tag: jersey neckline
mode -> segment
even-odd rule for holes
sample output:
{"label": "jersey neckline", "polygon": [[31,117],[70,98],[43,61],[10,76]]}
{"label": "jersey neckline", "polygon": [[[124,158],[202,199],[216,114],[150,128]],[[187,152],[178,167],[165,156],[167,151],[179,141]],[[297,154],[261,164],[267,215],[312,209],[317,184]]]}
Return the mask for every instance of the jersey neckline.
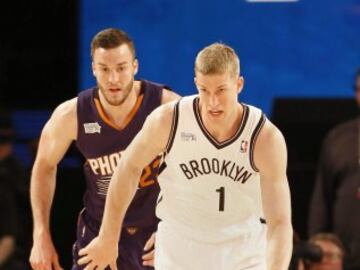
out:
{"label": "jersey neckline", "polygon": [[100,88],[95,88],[93,97],[93,101],[95,106],[96,111],[102,121],[109,127],[118,131],[122,131],[126,129],[135,117],[137,114],[144,98],[144,92],[145,86],[143,81],[139,81],[141,82],[141,88],[135,104],[125,119],[123,127],[121,128],[115,125],[109,118],[103,108],[100,101],[98,92]]}
{"label": "jersey neckline", "polygon": [[220,142],[214,137],[211,134],[206,128],[201,117],[199,106],[199,97],[196,97],[193,101],[193,108],[195,117],[201,130],[210,143],[214,145],[217,149],[221,149],[231,144],[239,138],[243,131],[247,122],[249,114],[249,107],[242,103],[240,103],[243,108],[243,113],[241,121],[239,127],[237,131],[233,136],[226,140],[222,142]]}

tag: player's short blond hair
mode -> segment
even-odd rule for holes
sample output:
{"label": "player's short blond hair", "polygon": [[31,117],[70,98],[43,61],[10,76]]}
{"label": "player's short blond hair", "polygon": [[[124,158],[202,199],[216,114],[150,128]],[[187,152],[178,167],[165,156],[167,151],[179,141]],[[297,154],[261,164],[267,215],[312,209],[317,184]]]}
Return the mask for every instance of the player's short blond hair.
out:
{"label": "player's short blond hair", "polygon": [[195,74],[198,72],[204,75],[220,74],[224,74],[226,72],[230,72],[230,75],[235,77],[240,74],[240,61],[238,56],[234,50],[230,47],[224,44],[220,43],[213,43],[200,51],[197,55],[195,62]]}

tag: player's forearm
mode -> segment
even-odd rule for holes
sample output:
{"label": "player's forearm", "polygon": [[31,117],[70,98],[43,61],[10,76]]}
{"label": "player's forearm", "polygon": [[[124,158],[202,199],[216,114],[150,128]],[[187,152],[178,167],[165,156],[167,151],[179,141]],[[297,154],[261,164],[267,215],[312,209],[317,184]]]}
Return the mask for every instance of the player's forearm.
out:
{"label": "player's forearm", "polygon": [[269,226],[267,234],[267,270],[287,270],[290,262],[292,251],[292,227],[290,222],[280,222],[272,226]]}
{"label": "player's forearm", "polygon": [[120,163],[119,167],[111,179],[106,201],[103,220],[99,234],[104,240],[111,242],[117,243],[120,237],[120,233],[124,217],[127,210],[135,194],[141,174],[141,170],[132,170],[128,168],[125,169],[125,164]]}
{"label": "player's forearm", "polygon": [[34,225],[34,237],[44,233],[49,234],[50,232],[49,227],[50,211],[54,195],[55,188],[56,184],[56,167],[45,166],[35,162],[33,169],[31,179],[31,184],[30,193],[32,209]]}

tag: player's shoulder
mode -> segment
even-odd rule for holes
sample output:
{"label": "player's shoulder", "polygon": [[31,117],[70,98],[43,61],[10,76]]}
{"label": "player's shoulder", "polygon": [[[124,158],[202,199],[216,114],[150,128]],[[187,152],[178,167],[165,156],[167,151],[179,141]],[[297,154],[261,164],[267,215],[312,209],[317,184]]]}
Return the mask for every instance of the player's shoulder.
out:
{"label": "player's shoulder", "polygon": [[139,79],[141,80],[136,80],[134,83],[136,88],[139,93],[142,90],[150,89],[153,90],[148,92],[151,93],[155,96],[160,96],[160,103],[163,104],[176,100],[180,100],[180,96],[170,87],[165,84],[148,80],[144,79]]}
{"label": "player's shoulder", "polygon": [[259,171],[263,173],[277,171],[274,169],[284,168],[286,167],[287,159],[287,149],[285,140],[283,135],[279,128],[274,125],[271,121],[267,119],[264,123],[255,141],[254,154],[253,158],[255,167]]}
{"label": "player's shoulder", "polygon": [[167,88],[163,88],[162,91],[161,104],[165,104],[170,102],[179,100],[181,98],[178,94],[171,90]]}
{"label": "player's shoulder", "polygon": [[260,114],[263,114],[263,112],[260,108],[250,104],[245,103],[241,103],[242,105],[247,107],[250,111]]}
{"label": "player's shoulder", "polygon": [[56,118],[55,119],[67,121],[71,120],[75,120],[77,116],[77,97],[75,97],[60,104],[56,107],[52,115],[52,118]]}
{"label": "player's shoulder", "polygon": [[249,112],[249,114],[253,116],[253,119],[255,119],[255,128],[258,133],[258,137],[257,140],[261,139],[265,140],[283,136],[281,132],[278,127],[267,118],[265,113],[262,110],[262,109],[256,106],[249,104],[241,102],[241,104],[245,107],[246,107]]}
{"label": "player's shoulder", "polygon": [[146,139],[143,141],[147,141],[152,138],[156,138],[152,145],[153,147],[157,148],[161,152],[165,151],[167,142],[168,142],[174,123],[174,115],[177,101],[172,101],[174,102],[167,103],[158,107],[154,110],[152,112],[147,118],[143,127],[140,132]]}
{"label": "player's shoulder", "polygon": [[77,128],[77,115],[76,111],[77,103],[77,98],[73,98],[62,103],[57,106],[53,112],[50,118],[44,127],[42,132],[45,134],[52,134],[56,136],[62,135],[69,138],[74,139],[76,138]]}
{"label": "player's shoulder", "polygon": [[163,104],[155,109],[151,115],[152,115],[152,117],[158,121],[168,121],[172,119],[175,110],[178,105],[179,100],[174,100],[167,103]]}
{"label": "player's shoulder", "polygon": [[176,116],[175,112],[177,107],[178,101],[173,101],[168,103],[167,103],[160,106],[155,109],[147,118],[146,122],[146,126],[150,126],[153,131],[158,131],[170,129],[172,125],[174,120],[174,116]]}
{"label": "player's shoulder", "polygon": [[260,131],[257,140],[257,144],[262,148],[269,148],[269,146],[273,146],[278,147],[280,143],[281,144],[285,144],[285,139],[282,133],[278,127],[268,119],[266,118]]}

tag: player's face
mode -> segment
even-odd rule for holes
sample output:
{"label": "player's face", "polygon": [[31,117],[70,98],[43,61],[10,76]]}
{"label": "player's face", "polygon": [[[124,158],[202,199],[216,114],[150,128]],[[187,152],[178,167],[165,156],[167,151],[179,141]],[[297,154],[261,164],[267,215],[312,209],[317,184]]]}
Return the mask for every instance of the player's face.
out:
{"label": "player's face", "polygon": [[226,72],[222,74],[218,74],[204,75],[199,72],[196,72],[195,83],[199,93],[202,116],[208,118],[208,120],[219,122],[228,120],[230,115],[237,110],[238,102],[238,95],[242,89],[244,81],[242,77],[230,75],[230,73]]}
{"label": "player's face", "polygon": [[342,264],[342,254],[340,249],[334,244],[332,242],[319,240],[320,241],[316,241],[316,244],[319,245],[323,252],[323,256],[321,261],[320,262],[311,264],[310,268],[308,269],[313,270],[341,270],[343,269]]}
{"label": "player's face", "polygon": [[115,106],[120,105],[124,102],[132,90],[134,81],[134,77],[138,69],[138,62],[134,57],[127,44],[120,45],[122,46],[111,49],[98,48],[94,50],[92,67],[94,75],[97,81],[98,86],[106,101],[110,104]]}

